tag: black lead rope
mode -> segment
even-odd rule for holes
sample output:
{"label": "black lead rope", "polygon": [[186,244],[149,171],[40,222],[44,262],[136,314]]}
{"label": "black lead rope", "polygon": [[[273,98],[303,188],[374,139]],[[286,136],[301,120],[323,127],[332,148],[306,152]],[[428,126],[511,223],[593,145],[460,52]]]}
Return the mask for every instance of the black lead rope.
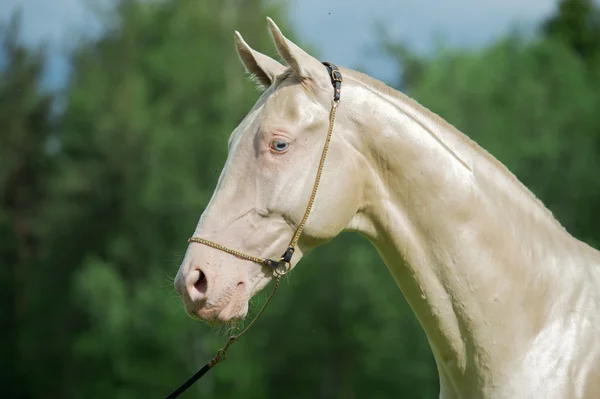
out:
{"label": "black lead rope", "polygon": [[[261,264],[271,269],[276,273],[275,284],[272,292],[263,306],[257,315],[243,331],[236,335],[231,336],[224,347],[218,351],[216,356],[193,375],[179,387],[165,398],[168,399],[173,399],[177,398],[219,362],[226,359],[228,349],[235,342],[247,331],[262,314],[270,302],[278,287],[281,276],[288,272],[291,267],[290,262],[294,252],[294,248],[301,233],[315,198],[316,193],[333,128],[335,117],[335,112],[340,99],[342,79],[341,71],[335,65],[327,62],[323,62],[327,69],[334,89],[334,93],[330,117],[329,128],[319,166],[317,176],[309,204],[302,221],[293,237],[289,247],[279,261],[268,259],[264,260],[226,247],[201,238],[194,237],[190,238],[189,242],[195,242],[206,245]],[[277,267],[283,264],[287,269],[283,272],[278,272]]]}
{"label": "black lead rope", "polygon": [[166,397],[166,399],[174,399],[184,392],[199,379],[211,369],[210,363],[208,363],[205,365],[178,388]]}

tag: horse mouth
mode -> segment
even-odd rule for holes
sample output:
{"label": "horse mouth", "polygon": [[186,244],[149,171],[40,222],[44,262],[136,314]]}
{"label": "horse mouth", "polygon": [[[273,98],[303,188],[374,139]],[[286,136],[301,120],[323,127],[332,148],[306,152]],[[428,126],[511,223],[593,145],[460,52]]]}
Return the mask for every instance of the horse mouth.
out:
{"label": "horse mouth", "polygon": [[206,306],[206,302],[200,305],[199,307],[197,303],[194,309],[187,309],[187,313],[196,320],[203,321],[210,325],[215,326],[234,323],[242,320],[246,317],[248,310],[248,300],[241,295],[239,296],[234,296],[222,306]]}

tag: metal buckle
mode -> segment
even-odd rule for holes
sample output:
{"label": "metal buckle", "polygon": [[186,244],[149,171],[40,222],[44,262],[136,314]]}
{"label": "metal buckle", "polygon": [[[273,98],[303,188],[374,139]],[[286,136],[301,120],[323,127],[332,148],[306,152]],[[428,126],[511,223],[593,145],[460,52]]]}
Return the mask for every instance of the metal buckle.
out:
{"label": "metal buckle", "polygon": [[273,273],[280,277],[282,277],[288,273],[291,269],[291,263],[287,262],[286,262],[282,260],[278,265],[277,268],[273,269]]}
{"label": "metal buckle", "polygon": [[331,73],[331,77],[334,82],[343,82],[342,76],[340,71],[338,70],[334,70],[332,69]]}

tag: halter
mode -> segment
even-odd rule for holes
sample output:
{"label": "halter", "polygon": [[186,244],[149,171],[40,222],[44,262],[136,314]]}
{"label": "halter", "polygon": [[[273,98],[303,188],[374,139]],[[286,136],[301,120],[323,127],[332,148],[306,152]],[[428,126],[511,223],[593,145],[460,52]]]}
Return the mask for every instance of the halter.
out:
{"label": "halter", "polygon": [[[176,390],[165,399],[175,399],[205,374],[209,370],[220,361],[226,359],[229,347],[243,335],[256,321],[263,313],[276,291],[281,277],[291,270],[291,260],[314,203],[332,135],[336,112],[340,99],[341,92],[342,76],[337,66],[328,62],[323,62],[327,69],[334,89],[329,118],[329,125],[311,195],[304,214],[283,255],[277,260],[254,256],[199,237],[192,237],[188,239],[188,243],[194,242],[216,249],[261,265],[273,271],[275,278],[275,284],[273,290],[265,303],[257,315],[241,333],[231,336],[224,347],[218,351],[216,356]],[[283,265],[283,271],[279,267]]]}

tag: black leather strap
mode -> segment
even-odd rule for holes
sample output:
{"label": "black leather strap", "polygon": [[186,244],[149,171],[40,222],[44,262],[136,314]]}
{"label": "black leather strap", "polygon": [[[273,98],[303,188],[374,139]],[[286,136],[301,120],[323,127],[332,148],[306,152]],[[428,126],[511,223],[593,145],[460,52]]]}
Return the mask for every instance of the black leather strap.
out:
{"label": "black leather strap", "polygon": [[334,101],[339,101],[341,93],[341,85],[343,81],[342,75],[337,66],[331,63],[327,62],[322,63],[327,67],[331,80],[331,82],[334,88]]}

